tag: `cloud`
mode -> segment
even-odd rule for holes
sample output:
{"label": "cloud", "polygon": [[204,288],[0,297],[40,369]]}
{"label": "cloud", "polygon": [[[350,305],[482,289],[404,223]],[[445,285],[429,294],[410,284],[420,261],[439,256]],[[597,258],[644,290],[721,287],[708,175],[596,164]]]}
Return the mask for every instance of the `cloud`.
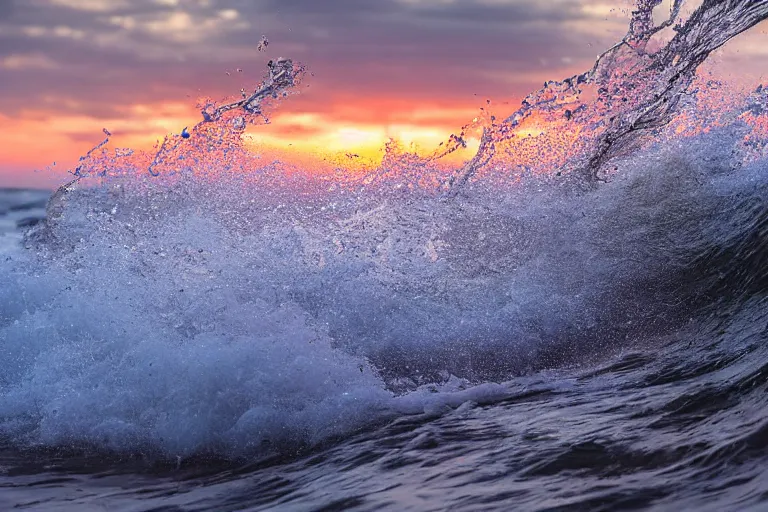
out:
{"label": "cloud", "polygon": [[11,70],[36,69],[58,69],[58,64],[44,54],[12,54],[0,59],[0,68]]}
{"label": "cloud", "polygon": [[15,5],[15,0],[0,0],[0,21],[10,18],[14,11]]}
{"label": "cloud", "polygon": [[[586,45],[583,35],[567,29],[569,23],[600,24],[602,15],[583,8],[589,0],[554,0],[536,3],[520,0],[111,0],[28,0],[14,3],[0,0],[0,14],[13,12],[0,19],[0,112],[10,116],[30,115],[31,106],[55,114],[114,118],[130,103],[154,104],[170,101],[193,101],[199,94],[220,98],[256,84],[269,57],[290,56],[308,65],[315,76],[307,79],[310,88],[288,102],[285,109],[339,113],[363,102],[392,104],[392,115],[385,108],[377,111],[384,119],[397,119],[422,104],[464,107],[487,97],[506,98],[527,93],[530,86],[545,78],[558,78],[587,65],[596,51]],[[264,33],[272,42],[265,54],[256,51],[256,46]],[[246,73],[233,72],[245,67]]]}
{"label": "cloud", "polygon": [[80,11],[95,12],[109,12],[126,7],[127,3],[120,0],[49,0],[55,6],[60,6]]}

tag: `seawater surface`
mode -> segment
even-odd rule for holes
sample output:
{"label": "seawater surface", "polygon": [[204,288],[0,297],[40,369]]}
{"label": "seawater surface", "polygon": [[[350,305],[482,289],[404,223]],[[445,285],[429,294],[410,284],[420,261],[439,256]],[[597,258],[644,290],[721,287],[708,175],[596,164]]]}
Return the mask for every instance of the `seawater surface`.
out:
{"label": "seawater surface", "polygon": [[[294,64],[281,59],[252,97],[234,104],[206,105],[201,125],[167,139],[153,156],[108,150],[109,134],[74,172],[76,180],[53,193],[0,190],[0,507],[33,510],[448,510],[768,510],[768,219],[767,90],[761,86],[737,93],[696,70],[710,51],[768,15],[768,2],[707,1],[684,21],[669,41],[658,43],[647,15],[659,2],[640,2],[628,37],[584,75],[544,86],[504,123],[489,117],[450,139],[444,152],[460,151],[475,132],[481,148],[463,167],[447,171],[434,160],[389,148],[383,164],[367,172],[338,169],[331,174],[260,163],[236,143],[246,124],[261,115],[260,94],[274,95],[293,85]],[[693,36],[714,25],[722,36],[706,42]]]}

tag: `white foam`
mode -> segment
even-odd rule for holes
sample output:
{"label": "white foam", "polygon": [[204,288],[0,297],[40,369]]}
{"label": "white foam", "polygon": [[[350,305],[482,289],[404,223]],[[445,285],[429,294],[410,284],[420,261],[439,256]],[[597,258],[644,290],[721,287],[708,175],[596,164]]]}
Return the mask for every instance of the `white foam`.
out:
{"label": "white foam", "polygon": [[[347,433],[398,414],[435,413],[468,401],[494,401],[511,395],[514,386],[497,384],[530,367],[548,366],[542,354],[588,354],[619,344],[650,316],[657,328],[667,310],[662,300],[690,256],[723,236],[706,227],[723,221],[722,205],[741,193],[762,197],[754,182],[766,183],[764,161],[750,168],[751,180],[733,180],[733,190],[721,186],[732,171],[692,151],[688,156],[656,149],[627,162],[622,178],[589,194],[566,194],[553,187],[540,192],[513,190],[446,203],[428,198],[393,200],[365,194],[327,214],[302,200],[277,209],[269,200],[224,184],[191,184],[147,196],[132,191],[86,190],[70,194],[62,216],[28,242],[31,248],[0,268],[0,434],[19,445],[89,445],[122,451],[154,451],[171,458],[209,451],[226,456],[244,455],[270,444],[311,443]],[[710,148],[728,148],[727,137],[703,142]],[[665,282],[670,285],[654,291],[637,284]],[[396,398],[391,389],[412,391]]]}

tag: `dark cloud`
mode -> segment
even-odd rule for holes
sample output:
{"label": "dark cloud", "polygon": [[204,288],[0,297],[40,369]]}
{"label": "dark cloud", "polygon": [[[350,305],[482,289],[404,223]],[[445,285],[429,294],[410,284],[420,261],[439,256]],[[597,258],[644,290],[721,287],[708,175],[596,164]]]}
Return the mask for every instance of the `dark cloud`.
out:
{"label": "dark cloud", "polygon": [[14,11],[15,5],[15,0],[0,0],[0,20],[5,20],[11,17]]}
{"label": "dark cloud", "polygon": [[[577,0],[541,2],[516,1],[488,3],[472,0],[450,3],[410,0],[217,0],[206,5],[182,0],[178,9],[153,0],[102,1],[100,10],[95,0],[80,3],[49,0],[31,0],[16,3],[12,20],[1,18],[13,5],[6,0],[0,0],[0,59],[14,57],[15,66],[0,68],[0,111],[11,116],[32,105],[45,103],[47,110],[111,117],[128,103],[187,98],[202,93],[216,97],[226,95],[248,85],[245,77],[227,78],[224,71],[245,66],[252,81],[257,81],[268,57],[289,56],[308,64],[316,76],[309,80],[311,87],[298,102],[308,110],[313,100],[317,111],[351,97],[397,96],[428,100],[438,96],[444,99],[482,95],[509,95],[527,92],[513,89],[501,76],[512,73],[551,72],[556,79],[564,57],[587,61],[595,53],[577,35],[563,29],[563,22],[585,18]],[[265,55],[254,50],[263,33],[272,41]],[[235,9],[240,15],[234,20],[225,10]],[[78,101],[55,101],[72,97]],[[17,56],[35,57],[25,61]]]}
{"label": "dark cloud", "polygon": [[285,18],[319,18],[343,21],[351,20],[368,21],[374,19],[399,23],[405,20],[429,23],[450,21],[462,24],[469,22],[478,22],[498,24],[522,24],[537,21],[551,22],[577,18],[583,15],[578,3],[559,0],[544,2],[515,1],[491,3],[468,0],[453,2],[380,0],[376,1],[336,0],[322,2],[314,0],[258,0],[254,2],[243,0],[221,0],[217,5],[228,6],[257,14],[267,12],[278,13]]}

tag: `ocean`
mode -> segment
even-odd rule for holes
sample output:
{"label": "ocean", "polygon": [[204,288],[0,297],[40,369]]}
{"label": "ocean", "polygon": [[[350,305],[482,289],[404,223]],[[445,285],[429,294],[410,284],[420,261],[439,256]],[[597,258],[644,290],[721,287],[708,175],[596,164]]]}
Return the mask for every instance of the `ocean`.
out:
{"label": "ocean", "polygon": [[[656,49],[651,29],[640,23],[588,73],[545,85],[504,121],[482,116],[429,158],[389,146],[383,162],[365,172],[338,168],[325,172],[263,162],[236,142],[248,122],[260,116],[258,90],[271,95],[291,87],[291,61],[279,61],[247,103],[208,108],[200,125],[166,140],[155,155],[108,149],[109,135],[74,171],[76,180],[56,191],[0,190],[0,508],[11,510],[222,511],[247,510],[586,510],[768,510],[768,88],[732,88],[699,67],[711,51],[768,15],[768,2],[707,1]],[[480,147],[459,169],[439,164],[444,153],[461,152],[475,134]],[[705,42],[695,36],[714,23],[719,31]],[[652,13],[657,1],[638,2]]]}

